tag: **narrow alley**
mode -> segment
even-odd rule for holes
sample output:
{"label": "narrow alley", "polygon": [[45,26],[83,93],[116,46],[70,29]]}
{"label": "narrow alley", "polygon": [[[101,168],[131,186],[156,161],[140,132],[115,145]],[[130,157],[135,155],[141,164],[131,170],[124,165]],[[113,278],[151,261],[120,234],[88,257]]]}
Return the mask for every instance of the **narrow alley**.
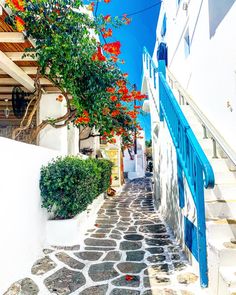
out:
{"label": "narrow alley", "polygon": [[89,295],[95,293],[99,295],[111,294],[116,295],[136,295],[140,294],[147,295],[155,294],[162,295],[187,295],[200,294],[198,277],[192,270],[178,245],[172,236],[168,228],[154,207],[152,193],[152,185],[150,177],[134,180],[126,184],[120,195],[106,199],[99,213],[94,227],[88,231],[83,244],[72,247],[52,247],[48,249],[44,249],[45,257],[35,262],[28,277],[12,285],[4,295],[15,294],[14,291],[21,289],[23,294],[32,295],[45,295],[50,294],[61,295],[74,294]]}

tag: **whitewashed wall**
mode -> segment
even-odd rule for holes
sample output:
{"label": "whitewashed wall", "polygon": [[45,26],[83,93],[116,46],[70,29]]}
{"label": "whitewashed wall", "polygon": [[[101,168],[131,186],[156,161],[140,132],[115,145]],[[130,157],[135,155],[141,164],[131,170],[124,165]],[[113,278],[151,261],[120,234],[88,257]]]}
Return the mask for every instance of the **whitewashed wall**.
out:
{"label": "whitewashed wall", "polygon": [[41,254],[45,241],[47,215],[46,210],[41,208],[41,203],[39,187],[40,168],[53,158],[60,154],[59,153],[48,149],[27,144],[0,137],[0,146],[1,150],[0,157],[0,183],[0,231],[1,235],[0,252],[0,294],[9,287],[10,283],[16,280],[23,278],[29,272],[33,262]]}
{"label": "whitewashed wall", "polygon": [[124,152],[124,156],[123,160],[124,166],[124,172],[134,172],[138,172],[137,177],[142,177],[139,175],[145,175],[146,167],[147,163],[146,165],[145,145],[145,133],[142,129],[142,131],[139,131],[140,138],[137,138],[137,159],[135,160],[134,150],[132,151],[133,159],[134,160],[130,159],[130,157],[129,153],[127,149]]}
{"label": "whitewashed wall", "polygon": [[[234,135],[236,131],[236,32],[233,28],[236,26],[236,5],[235,1],[227,0],[217,1],[209,0],[190,0],[187,12],[183,8],[183,2],[189,1],[181,1],[178,8],[176,4],[177,1],[165,0],[157,29],[157,38],[161,41],[160,30],[164,10],[166,10],[167,18],[167,32],[165,40],[167,41],[169,53],[169,66],[170,70],[176,77],[182,85],[190,94],[198,106],[234,150],[236,151],[236,137]],[[187,28],[189,31],[189,36],[191,41],[190,48],[190,54],[185,57],[184,38]],[[214,18],[210,16],[215,8],[218,12],[218,16]],[[221,14],[221,19],[216,27],[215,31],[212,29],[219,18]],[[213,3],[209,8],[209,1]]]}
{"label": "whitewashed wall", "polygon": [[124,152],[124,156],[123,160],[124,164],[124,172],[134,172],[135,170],[135,163],[134,159],[132,160],[131,161],[130,156],[127,149]]}
{"label": "whitewashed wall", "polygon": [[[154,89],[153,84],[153,78],[150,79],[148,72],[144,68],[144,78],[142,87],[142,91],[148,93],[149,103],[149,107],[151,118],[151,127],[153,158],[154,197],[156,206],[160,211],[176,238],[182,245],[189,257],[189,259],[194,267],[199,268],[193,256],[189,254],[184,242],[184,216],[188,217],[195,225],[197,221],[194,203],[185,178],[183,174],[184,186],[184,190],[185,206],[182,210],[179,206],[179,194],[177,174],[177,160],[176,151],[165,120],[160,123],[159,114],[159,91],[158,86]],[[157,78],[157,85],[158,85],[158,76]]]}
{"label": "whitewashed wall", "polygon": [[[43,147],[49,148],[60,152],[63,154],[78,154],[79,150],[79,130],[71,124],[68,130],[68,127],[56,128],[58,129],[48,126],[41,131],[39,137],[39,145]],[[57,101],[58,94],[44,94],[41,99],[39,111],[39,123],[46,119],[55,119],[66,114],[67,111],[65,98],[62,102]]]}

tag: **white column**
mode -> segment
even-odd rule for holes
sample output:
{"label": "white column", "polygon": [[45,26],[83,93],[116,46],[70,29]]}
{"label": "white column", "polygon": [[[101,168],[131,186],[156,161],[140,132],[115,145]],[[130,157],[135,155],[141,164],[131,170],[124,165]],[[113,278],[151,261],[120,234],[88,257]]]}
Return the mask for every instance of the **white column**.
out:
{"label": "white column", "polygon": [[[39,135],[39,145],[45,147],[55,150],[59,151],[63,154],[68,154],[67,131],[67,127],[57,128],[58,129],[48,126],[42,130]],[[41,99],[39,113],[39,123],[46,119],[55,119],[62,116],[66,113],[66,102],[64,98],[62,102],[57,101],[58,94],[44,94]]]}

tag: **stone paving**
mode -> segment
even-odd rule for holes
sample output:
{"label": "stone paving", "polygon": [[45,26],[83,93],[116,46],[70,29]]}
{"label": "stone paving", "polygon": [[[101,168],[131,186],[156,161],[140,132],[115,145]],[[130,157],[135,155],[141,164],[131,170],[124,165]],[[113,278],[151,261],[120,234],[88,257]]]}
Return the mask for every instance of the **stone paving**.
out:
{"label": "stone paving", "polygon": [[119,196],[106,199],[98,214],[96,224],[87,232],[83,244],[70,247],[50,247],[50,249],[44,249],[45,256],[34,263],[29,276],[11,285],[4,295],[46,295],[50,294],[59,295],[75,294],[88,295],[104,295],[108,294],[115,295],[188,295],[201,294],[198,277],[192,270],[168,228],[155,208],[153,202],[151,178],[145,178],[128,182]]}

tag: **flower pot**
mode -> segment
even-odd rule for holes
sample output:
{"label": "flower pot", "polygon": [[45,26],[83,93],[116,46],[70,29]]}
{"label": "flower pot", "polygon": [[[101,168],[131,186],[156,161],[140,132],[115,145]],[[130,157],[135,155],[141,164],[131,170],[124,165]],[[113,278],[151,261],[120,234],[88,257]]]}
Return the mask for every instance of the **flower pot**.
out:
{"label": "flower pot", "polygon": [[86,210],[80,213],[71,219],[61,220],[48,220],[46,227],[46,239],[47,245],[62,246],[72,246],[80,243],[84,240],[84,236],[87,230],[94,225],[97,215],[97,213],[103,203],[104,199],[104,194],[100,194],[87,208]]}

